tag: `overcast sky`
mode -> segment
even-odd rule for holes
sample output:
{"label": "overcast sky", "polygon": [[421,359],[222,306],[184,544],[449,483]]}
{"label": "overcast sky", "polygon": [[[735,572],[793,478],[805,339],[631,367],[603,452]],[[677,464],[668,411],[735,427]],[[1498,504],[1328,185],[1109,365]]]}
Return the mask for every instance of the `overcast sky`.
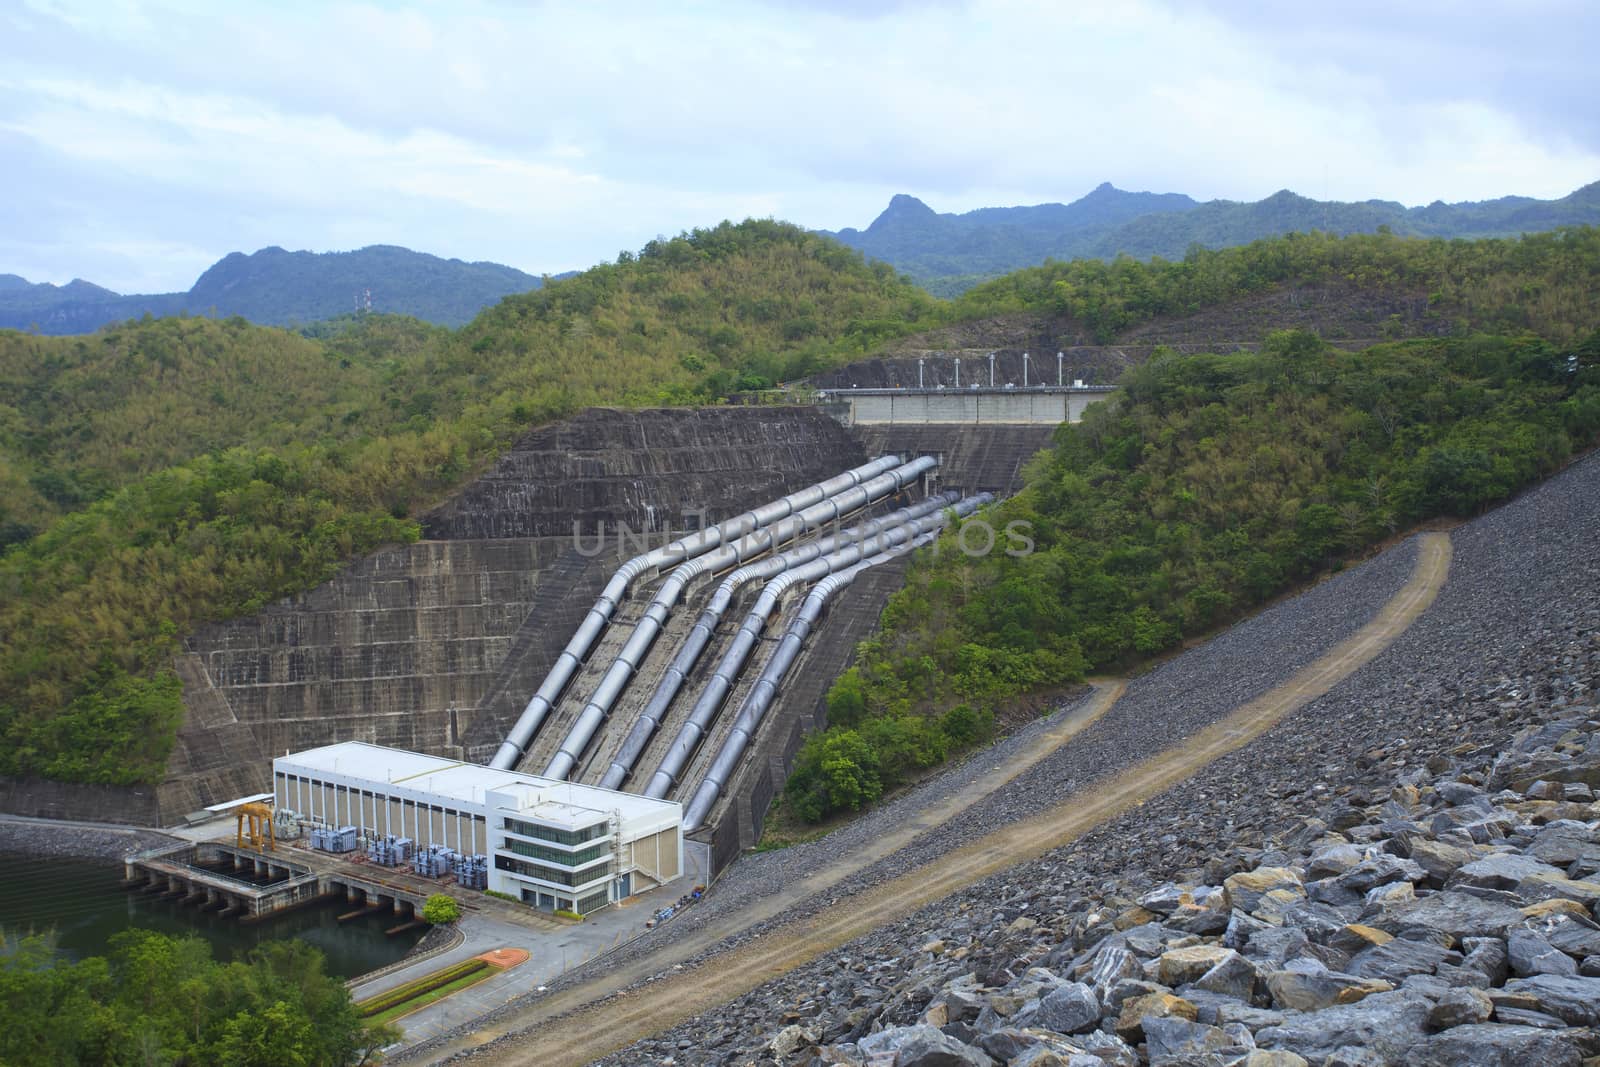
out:
{"label": "overcast sky", "polygon": [[326,252],[388,242],[447,256],[504,262],[535,273],[587,267],[661,235],[730,218],[773,216],[817,228],[865,227],[897,191],[917,195],[939,211],[1076,199],[1104,180],[1131,189],[1250,201],[1286,187],[1316,198],[1460,201],[1514,194],[1556,198],[1600,177],[1600,87],[1591,50],[1600,37],[1600,6],[1587,0],[1523,0],[1515,4],[1342,0],[1310,13],[1278,0],[1186,4],[1001,0],[777,0],[767,3],[515,3],[490,0],[389,4],[0,0],[0,271],[60,284],[77,275],[124,292],[180,291],[226,252],[275,245]]}

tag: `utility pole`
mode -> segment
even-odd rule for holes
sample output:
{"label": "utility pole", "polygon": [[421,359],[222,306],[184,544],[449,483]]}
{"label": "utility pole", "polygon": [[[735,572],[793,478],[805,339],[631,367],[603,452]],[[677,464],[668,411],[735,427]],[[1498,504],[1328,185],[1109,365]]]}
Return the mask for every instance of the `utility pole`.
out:
{"label": "utility pole", "polygon": [[955,386],[958,390],[961,386],[960,374],[961,364],[961,359],[957,356],[954,361],[955,373]]}
{"label": "utility pole", "polygon": [[924,359],[919,357],[917,361],[918,369],[918,387],[920,391],[924,388]]}
{"label": "utility pole", "polygon": [[1063,369],[1064,353],[1059,350],[1057,354],[1058,366],[1058,387],[1064,386],[1064,374]]}
{"label": "utility pole", "polygon": [[989,370],[989,384],[990,388],[995,388],[995,366],[996,354],[992,352],[988,354]]}
{"label": "utility pole", "polygon": [[1024,388],[1028,388],[1028,375],[1029,353],[1023,352],[1023,381],[1022,383]]}

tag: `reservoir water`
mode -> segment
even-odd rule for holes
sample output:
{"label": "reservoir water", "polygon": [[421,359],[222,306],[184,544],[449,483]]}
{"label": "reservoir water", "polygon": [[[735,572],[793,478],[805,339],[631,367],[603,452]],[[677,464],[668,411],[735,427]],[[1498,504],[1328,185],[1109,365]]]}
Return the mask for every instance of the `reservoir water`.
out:
{"label": "reservoir water", "polygon": [[73,959],[105,954],[110,936],[135,926],[174,936],[197,935],[212,943],[214,956],[220,960],[237,959],[259,942],[294,937],[320,948],[326,957],[328,973],[348,978],[401,959],[422,935],[419,930],[387,938],[383,931],[403,921],[389,914],[369,915],[341,924],[336,917],[352,908],[341,900],[309,905],[252,925],[180,905],[175,900],[163,901],[125,892],[119,885],[124,872],[120,864],[62,859],[39,860],[0,855],[0,926],[8,935],[55,930],[58,948]]}

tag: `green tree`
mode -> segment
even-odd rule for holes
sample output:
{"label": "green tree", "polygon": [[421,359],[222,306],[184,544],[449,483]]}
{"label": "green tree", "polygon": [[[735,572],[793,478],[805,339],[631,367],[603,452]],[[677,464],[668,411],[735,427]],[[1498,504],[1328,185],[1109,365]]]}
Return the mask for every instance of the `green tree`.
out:
{"label": "green tree", "polygon": [[0,1028],[0,1062],[25,1067],[71,1063],[130,1063],[294,1065],[341,1067],[370,1061],[377,1050],[399,1038],[395,1028],[370,1025],[360,1018],[342,982],[324,974],[321,954],[299,941],[271,943],[253,950],[243,962],[216,963],[206,943],[196,938],[177,939],[135,929],[112,937],[108,955],[73,963],[58,956],[45,938],[22,938],[0,943],[0,1009],[6,1012],[6,1025]]}
{"label": "green tree", "polygon": [[459,903],[451,896],[440,893],[430,895],[426,900],[422,912],[422,918],[427,922],[434,925],[447,925],[458,921],[462,915]]}
{"label": "green tree", "polygon": [[881,796],[883,787],[879,772],[877,752],[854,730],[831,728],[806,738],[786,787],[787,796],[802,819],[815,822],[839,811],[856,810]]}

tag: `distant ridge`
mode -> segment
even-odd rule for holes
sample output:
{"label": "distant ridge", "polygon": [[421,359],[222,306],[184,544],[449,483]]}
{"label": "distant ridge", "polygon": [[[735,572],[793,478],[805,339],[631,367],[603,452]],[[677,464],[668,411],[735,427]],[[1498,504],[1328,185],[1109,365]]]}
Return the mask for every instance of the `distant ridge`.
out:
{"label": "distant ridge", "polygon": [[538,288],[542,279],[502,264],[446,259],[396,246],[376,245],[349,252],[290,252],[274,245],[251,254],[231,253],[206,270],[187,293],[123,295],[79,279],[60,287],[47,283],[35,284],[13,274],[0,275],[0,328],[34,329],[47,334],[88,333],[106,324],[148,314],[238,315],[262,325],[302,325],[356,311],[357,294],[371,289],[373,310],[402,314],[448,326],[461,325],[505,296]]}
{"label": "distant ridge", "polygon": [[894,266],[938,295],[953,295],[984,279],[1043,262],[1046,258],[1111,258],[1124,253],[1138,257],[1181,258],[1191,246],[1225,247],[1294,231],[1322,230],[1340,234],[1376,231],[1381,225],[1400,235],[1451,237],[1512,236],[1570,225],[1600,224],[1600,181],[1553,201],[1512,195],[1493,200],[1408,208],[1398,202],[1375,200],[1351,203],[1313,200],[1284,189],[1258,202],[1213,201],[1202,203],[1178,193],[1129,192],[1104,183],[1071,204],[983,208],[960,214],[938,213],[913,195],[897,194],[866,230],[844,229],[830,236]]}

